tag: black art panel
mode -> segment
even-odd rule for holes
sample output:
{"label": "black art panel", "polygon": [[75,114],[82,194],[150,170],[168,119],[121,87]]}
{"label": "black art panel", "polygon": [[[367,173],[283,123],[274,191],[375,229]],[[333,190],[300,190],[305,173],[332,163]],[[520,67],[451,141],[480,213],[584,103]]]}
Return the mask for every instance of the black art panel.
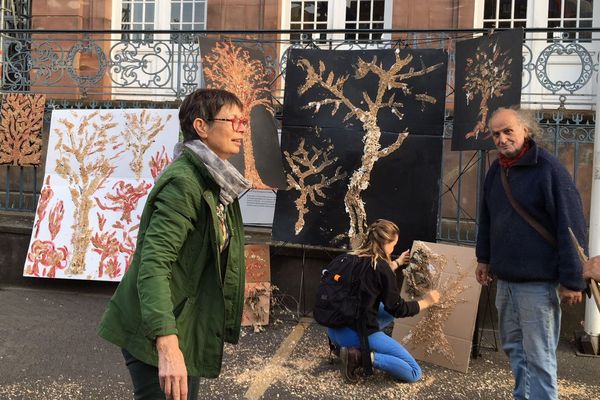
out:
{"label": "black art panel", "polygon": [[[336,236],[348,230],[348,217],[345,212],[343,201],[347,188],[350,168],[360,162],[360,147],[356,147],[362,136],[361,132],[338,130],[338,134],[332,137],[331,132],[325,133],[321,130],[307,127],[283,127],[281,138],[281,152],[312,160],[312,169],[321,167],[326,160],[332,160],[331,165],[314,174],[305,173],[310,169],[299,162],[293,162],[300,167],[300,173],[308,175],[303,180],[304,184],[296,185],[293,181],[288,181],[289,190],[278,190],[272,232],[272,240],[292,243],[316,245],[327,247],[339,247],[347,240],[335,240]],[[315,193],[315,200],[323,205],[320,206],[311,201],[308,195],[310,188],[315,188],[323,179],[340,178],[319,190],[325,197]],[[293,180],[297,183],[299,179],[284,156],[284,168],[286,175],[291,175]],[[333,139],[338,137],[345,139],[334,143]],[[305,149],[305,158],[301,155],[299,149]],[[300,203],[302,194],[308,197]],[[301,214],[300,210],[306,210],[306,214]],[[303,218],[303,224],[298,223]]]}
{"label": "black art panel", "polygon": [[199,42],[203,65],[203,87],[226,89],[237,95],[244,104],[244,112],[250,120],[250,128],[244,138],[244,143],[241,153],[229,159],[231,163],[252,182],[252,186],[259,189],[278,188],[285,185],[275,122],[273,117],[272,102],[270,87],[272,71],[265,68],[265,54],[260,50],[244,46],[241,42],[229,41],[219,41],[200,37]]}
{"label": "black art panel", "polygon": [[[362,193],[368,217],[367,224],[379,218],[389,219],[397,223],[401,231],[400,239],[396,249],[396,254],[409,248],[413,240],[434,241],[436,236],[439,185],[441,169],[442,137],[409,135],[398,149],[389,156],[379,159],[371,175],[370,186]],[[349,218],[346,212],[344,202],[350,174],[361,165],[363,132],[331,128],[317,129],[294,127],[284,127],[282,134],[282,150],[293,153],[304,140],[304,148],[321,150],[331,148],[329,159],[337,158],[336,162],[318,174],[304,181],[309,184],[321,182],[321,177],[344,176],[323,190],[326,199],[319,197],[324,206],[317,206],[307,201],[303,227],[296,235],[296,228],[299,215],[296,202],[300,196],[301,190],[278,190],[273,229],[273,240],[326,247],[348,247]],[[393,143],[399,135],[395,133],[382,133],[381,142],[384,147]],[[286,164],[286,174],[291,173],[290,167]],[[314,150],[306,156],[314,156]]]}
{"label": "black art panel", "polygon": [[456,43],[456,67],[454,107],[454,124],[451,150],[486,150],[493,149],[494,145],[487,127],[488,119],[496,109],[520,104],[522,77],[522,53],[523,29],[514,29]]}
{"label": "black art panel", "polygon": [[[277,137],[278,134],[274,119],[271,113],[262,105],[258,105],[252,108],[250,116],[251,127],[253,139],[252,144],[254,154],[255,166],[263,182],[271,188],[285,188],[286,184],[280,148]],[[238,171],[243,171],[244,165],[244,146],[237,155],[232,156],[229,160]]]}
{"label": "black art panel", "polygon": [[[292,49],[287,63],[283,118],[283,125],[290,126],[345,127],[355,130],[367,130],[356,114],[344,121],[350,111],[350,107],[373,113],[368,101],[375,101],[379,89],[382,89],[384,105],[376,110],[377,125],[382,131],[399,132],[406,130],[415,135],[442,135],[447,61],[447,54],[442,50],[429,49],[421,50],[371,50],[357,51]],[[379,69],[388,74],[393,65],[398,65],[397,78],[391,82],[386,82],[372,70]],[[306,87],[308,72],[310,67],[319,75],[323,84],[315,83],[302,94],[298,91]],[[368,64],[372,63],[375,67],[370,71],[360,74],[359,59]],[[384,106],[393,97],[394,103],[400,103],[393,107]],[[332,116],[336,103],[340,105],[338,111]],[[408,61],[401,68],[398,59]],[[325,87],[327,83],[337,94]],[[395,88],[394,82],[400,86]],[[396,115],[402,115],[401,120]],[[365,63],[364,70],[368,69]]]}

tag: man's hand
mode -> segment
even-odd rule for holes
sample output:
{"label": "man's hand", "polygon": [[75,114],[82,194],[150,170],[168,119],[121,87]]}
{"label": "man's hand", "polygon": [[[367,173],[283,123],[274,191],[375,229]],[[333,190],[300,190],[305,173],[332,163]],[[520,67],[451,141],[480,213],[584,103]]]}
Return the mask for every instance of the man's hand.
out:
{"label": "man's hand", "polygon": [[185,364],[183,355],[179,348],[177,335],[168,335],[166,336],[158,336],[156,339],[156,345],[158,353],[158,366],[160,387],[165,393],[167,400],[187,400],[188,395],[187,374],[187,370]]}
{"label": "man's hand", "polygon": [[483,263],[478,263],[475,273],[477,282],[481,284],[483,286],[487,286],[491,283],[492,279],[491,272],[490,274],[489,264]]}
{"label": "man's hand", "polygon": [[596,281],[600,281],[600,255],[590,258],[583,266],[583,275],[586,280],[590,278]]}
{"label": "man's hand", "polygon": [[582,292],[578,291],[573,291],[566,288],[560,285],[559,290],[559,295],[561,302],[561,303],[571,305],[577,304],[581,302],[583,298]]}

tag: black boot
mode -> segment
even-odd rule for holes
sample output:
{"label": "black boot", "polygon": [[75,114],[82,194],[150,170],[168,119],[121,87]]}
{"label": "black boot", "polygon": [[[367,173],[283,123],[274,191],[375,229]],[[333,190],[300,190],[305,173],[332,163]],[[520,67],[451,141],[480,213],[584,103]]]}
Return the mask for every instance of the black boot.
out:
{"label": "black boot", "polygon": [[350,383],[354,383],[358,382],[359,378],[356,372],[357,368],[361,366],[361,353],[359,349],[355,348],[351,348],[341,347],[340,351],[341,365],[341,369],[342,375],[346,381]]}

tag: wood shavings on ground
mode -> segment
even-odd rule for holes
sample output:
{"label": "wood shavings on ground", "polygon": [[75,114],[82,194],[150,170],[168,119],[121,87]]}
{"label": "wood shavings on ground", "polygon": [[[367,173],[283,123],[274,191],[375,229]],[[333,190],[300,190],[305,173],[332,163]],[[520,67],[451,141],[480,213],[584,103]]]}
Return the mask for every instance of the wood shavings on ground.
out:
{"label": "wood shavings on ground", "polygon": [[[309,326],[289,357],[276,366],[271,365],[273,351],[278,345],[271,334],[269,325],[264,333],[256,334],[247,329],[241,345],[226,347],[223,373],[218,380],[203,380],[201,391],[206,399],[244,399],[244,393],[253,384],[264,381],[271,382],[261,399],[308,400],[362,398],[388,400],[400,399],[405,400],[461,400],[480,399],[511,400],[514,382],[507,359],[502,352],[486,352],[483,357],[471,360],[471,366],[467,374],[421,362],[423,377],[420,381],[412,384],[396,381],[383,371],[376,371],[373,376],[361,379],[357,384],[345,384],[340,372],[340,361],[335,357],[331,362],[324,328],[314,324]],[[600,393],[600,387],[560,378],[560,399],[596,398],[594,394]],[[208,391],[202,389],[210,387]]]}

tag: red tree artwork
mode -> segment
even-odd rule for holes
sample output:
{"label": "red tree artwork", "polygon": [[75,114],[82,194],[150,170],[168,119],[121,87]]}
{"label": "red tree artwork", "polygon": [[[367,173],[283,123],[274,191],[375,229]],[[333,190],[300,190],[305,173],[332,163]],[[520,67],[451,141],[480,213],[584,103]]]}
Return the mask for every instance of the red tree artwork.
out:
{"label": "red tree artwork", "polygon": [[35,224],[35,231],[34,238],[38,237],[41,224],[46,216],[46,210],[54,194],[52,189],[50,185],[50,175],[48,175],[46,179],[45,183],[40,193],[39,204],[36,212],[37,216],[37,220]]}
{"label": "red tree artwork", "polygon": [[[26,274],[34,276],[43,276],[54,279],[57,269],[64,269],[66,266],[68,254],[66,247],[55,248],[54,242],[48,241],[34,240],[27,258],[32,263],[26,270]],[[40,266],[44,267],[40,275]]]}
{"label": "red tree artwork", "polygon": [[160,152],[157,151],[157,153],[151,157],[150,164],[151,175],[155,179],[161,174],[164,169],[171,161],[169,156],[165,147],[163,146]]}
{"label": "red tree artwork", "polygon": [[[252,59],[249,52],[245,49],[228,42],[217,42],[215,47],[210,54],[204,57],[204,75],[209,83],[208,88],[225,89],[237,95],[244,107],[244,116],[249,119],[252,108],[258,105],[264,105],[272,114],[272,109],[270,101],[270,83],[264,64],[258,60]],[[244,163],[244,176],[251,181],[254,188],[263,189],[269,188],[262,180],[257,170],[254,156],[252,131],[249,127],[244,134],[243,141]]]}
{"label": "red tree artwork", "polygon": [[120,158],[124,151],[122,137],[109,133],[117,125],[113,120],[112,114],[96,111],[81,117],[74,112],[71,119],[63,118],[59,120],[65,129],[54,129],[59,138],[54,149],[59,155],[56,160],[56,172],[68,182],[73,206],[74,221],[72,227],[72,233],[73,255],[67,270],[70,274],[77,275],[82,274],[85,269],[85,258],[92,234],[92,230],[89,225],[89,213],[93,205],[93,196],[99,189],[103,188],[106,181],[112,174],[116,167],[115,161]]}

